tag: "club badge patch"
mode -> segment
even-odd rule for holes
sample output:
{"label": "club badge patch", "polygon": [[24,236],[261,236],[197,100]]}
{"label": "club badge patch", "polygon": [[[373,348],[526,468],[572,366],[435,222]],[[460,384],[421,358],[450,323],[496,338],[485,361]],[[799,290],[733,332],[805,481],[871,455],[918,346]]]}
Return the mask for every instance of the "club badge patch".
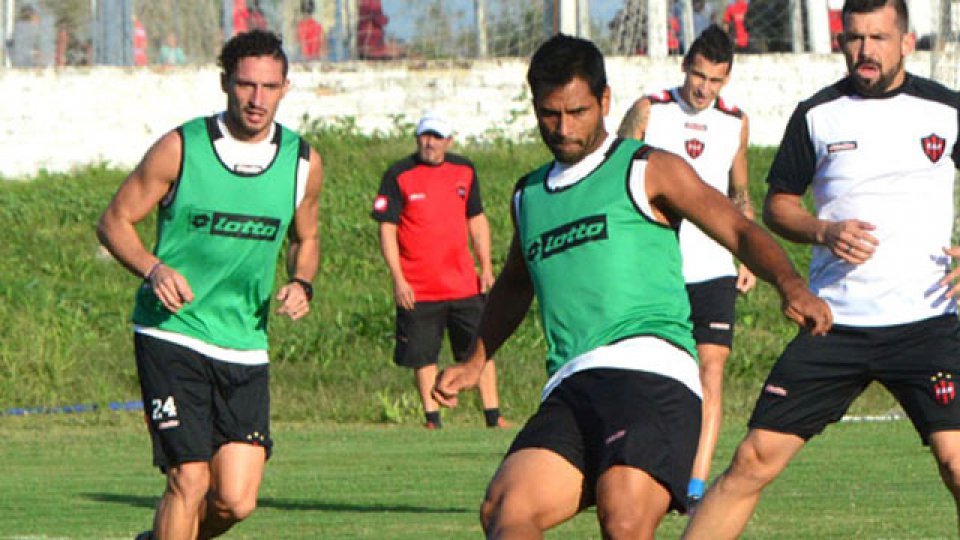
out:
{"label": "club badge patch", "polygon": [[703,152],[705,146],[703,142],[697,139],[690,139],[685,142],[685,148],[688,155],[693,159],[698,158]]}
{"label": "club badge patch", "polygon": [[935,400],[942,405],[946,405],[953,401],[956,396],[956,389],[952,374],[948,373],[938,372],[935,376],[931,376],[930,380],[932,384],[933,396]]}
{"label": "club badge patch", "polygon": [[931,162],[935,163],[940,160],[940,159],[944,153],[946,145],[946,140],[933,133],[921,139],[922,149],[925,155],[929,158]]}

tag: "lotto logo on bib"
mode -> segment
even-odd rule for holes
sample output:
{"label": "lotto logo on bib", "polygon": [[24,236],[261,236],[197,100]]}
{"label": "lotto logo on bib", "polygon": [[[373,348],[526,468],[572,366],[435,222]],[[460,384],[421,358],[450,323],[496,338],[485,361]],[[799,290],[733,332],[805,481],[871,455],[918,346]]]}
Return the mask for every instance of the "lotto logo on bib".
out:
{"label": "lotto logo on bib", "polygon": [[272,241],[276,239],[281,225],[280,220],[268,217],[226,213],[210,211],[195,210],[190,213],[190,231],[218,236],[222,236],[253,240]]}
{"label": "lotto logo on bib", "polygon": [[605,215],[595,215],[571,222],[546,232],[529,244],[526,249],[528,261],[544,260],[552,256],[589,242],[608,238],[607,220]]}

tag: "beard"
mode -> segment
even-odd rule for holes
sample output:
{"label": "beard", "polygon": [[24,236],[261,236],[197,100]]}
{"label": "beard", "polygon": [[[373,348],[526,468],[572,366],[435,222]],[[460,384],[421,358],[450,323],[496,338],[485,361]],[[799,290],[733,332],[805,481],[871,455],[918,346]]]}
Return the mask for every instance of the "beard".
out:
{"label": "beard", "polygon": [[[882,70],[877,62],[861,62],[851,70],[851,78],[857,91],[862,95],[866,97],[877,97],[889,92],[894,81],[903,70],[903,60],[902,58],[893,66],[887,70]],[[869,63],[877,66],[880,73],[878,77],[872,80],[864,78],[858,75],[856,68],[865,63]]]}
{"label": "beard", "polygon": [[541,135],[545,143],[557,161],[566,164],[572,164],[577,163],[598,147],[605,133],[602,127],[584,139],[567,138],[560,136],[547,133],[541,128]]}

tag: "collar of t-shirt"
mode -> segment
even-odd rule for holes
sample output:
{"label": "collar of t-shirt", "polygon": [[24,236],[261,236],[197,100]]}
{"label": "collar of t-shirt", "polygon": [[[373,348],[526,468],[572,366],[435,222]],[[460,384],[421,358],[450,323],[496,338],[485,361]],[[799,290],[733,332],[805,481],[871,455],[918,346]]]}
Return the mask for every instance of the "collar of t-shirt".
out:
{"label": "collar of t-shirt", "polygon": [[713,100],[708,107],[700,111],[697,110],[684,99],[681,93],[681,87],[676,87],[671,90],[671,93],[681,109],[684,113],[694,115],[698,114],[701,112],[711,109],[717,100]]}
{"label": "collar of t-shirt", "polygon": [[221,136],[212,142],[218,156],[227,168],[236,173],[249,174],[258,174],[267,168],[275,158],[276,152],[276,145],[274,141],[274,135],[276,127],[275,123],[271,124],[268,134],[263,140],[256,142],[246,142],[235,139],[227,128],[224,119],[224,113],[220,113],[217,117],[217,121]]}
{"label": "collar of t-shirt", "polygon": [[547,177],[547,187],[552,190],[564,188],[574,184],[595,170],[606,159],[606,155],[615,138],[608,133],[599,147],[576,163],[572,164],[565,164],[558,161],[555,161]]}

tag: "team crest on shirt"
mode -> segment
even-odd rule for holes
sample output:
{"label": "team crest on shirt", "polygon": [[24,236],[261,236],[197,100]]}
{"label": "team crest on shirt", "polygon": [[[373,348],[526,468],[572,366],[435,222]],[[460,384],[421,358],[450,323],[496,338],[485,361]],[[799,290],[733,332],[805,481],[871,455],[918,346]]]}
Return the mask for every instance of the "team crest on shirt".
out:
{"label": "team crest on shirt", "polygon": [[930,380],[932,384],[933,396],[936,402],[942,405],[946,405],[953,401],[956,396],[956,387],[951,373],[938,372],[935,376],[931,376]]}
{"label": "team crest on shirt", "polygon": [[696,159],[703,153],[705,146],[703,142],[697,139],[690,139],[685,141],[685,149],[687,153],[692,159]]}
{"label": "team crest on shirt", "polygon": [[462,186],[457,186],[457,194],[459,198],[464,199],[466,198],[467,192],[466,187],[461,185]]}
{"label": "team crest on shirt", "polygon": [[931,162],[936,163],[941,158],[944,153],[946,145],[946,140],[932,132],[931,134],[921,139],[921,143],[924,154],[929,158]]}

